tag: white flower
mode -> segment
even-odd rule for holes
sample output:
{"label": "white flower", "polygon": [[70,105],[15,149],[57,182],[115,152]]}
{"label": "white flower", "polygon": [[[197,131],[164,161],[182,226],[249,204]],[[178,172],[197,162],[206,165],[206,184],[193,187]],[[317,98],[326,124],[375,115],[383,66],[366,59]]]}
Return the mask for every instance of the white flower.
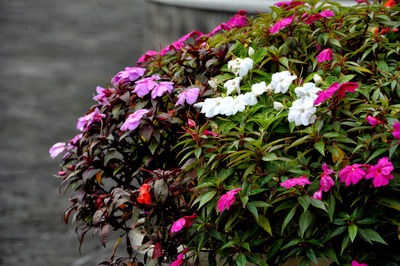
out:
{"label": "white flower", "polygon": [[234,101],[233,97],[229,96],[222,98],[220,103],[219,106],[219,114],[225,115],[228,116],[235,114],[237,111],[234,105]]}
{"label": "white flower", "polygon": [[251,58],[253,56],[255,52],[253,48],[251,47],[249,47],[248,53]]}
{"label": "white flower", "polygon": [[305,98],[295,100],[289,110],[288,118],[289,122],[295,122],[296,126],[302,125],[306,126],[315,122],[316,118],[315,113],[317,108],[313,106],[313,102],[311,99]]}
{"label": "white flower", "polygon": [[238,96],[237,99],[243,103],[244,105],[248,105],[252,106],[256,104],[257,104],[258,100],[257,99],[257,95],[251,92],[247,92],[247,93]]}
{"label": "white flower", "polygon": [[273,104],[273,108],[278,111],[282,110],[284,107],[280,102],[278,102],[274,101]]}
{"label": "white flower", "polygon": [[275,93],[286,93],[286,92],[288,89],[293,80],[294,80],[298,77],[295,75],[292,76],[290,72],[288,71],[281,71],[283,72],[279,72],[272,75],[272,79],[270,84]]}
{"label": "white flower", "polygon": [[212,78],[208,81],[208,85],[209,84],[211,88],[216,89],[217,89],[218,85],[218,83],[219,83],[217,79],[213,78]]}
{"label": "white flower", "polygon": [[219,106],[221,102],[222,98],[223,97],[219,97],[215,98],[208,98],[203,102],[196,103],[195,102],[194,107],[200,107],[201,109],[201,111],[200,112],[205,114],[205,116],[209,118],[219,114]]}
{"label": "white flower", "polygon": [[264,81],[256,84],[253,84],[251,88],[251,92],[256,95],[257,95],[257,96],[262,94],[267,91],[267,87],[265,82]]}
{"label": "white flower", "polygon": [[246,75],[253,67],[253,61],[252,59],[247,57],[248,58],[243,59],[239,58],[234,59],[228,62],[228,69],[237,76],[242,77]]}
{"label": "white flower", "polygon": [[227,90],[227,95],[229,95],[234,91],[236,90],[239,95],[240,93],[240,83],[242,79],[242,77],[236,77],[236,78],[229,80],[225,82],[224,86]]}
{"label": "white flower", "polygon": [[322,90],[321,89],[317,87],[316,87],[314,83],[309,82],[304,84],[303,87],[299,87],[295,88],[295,92],[297,96],[298,99],[308,98],[312,100],[313,102],[318,96],[318,92]]}
{"label": "white flower", "polygon": [[313,79],[314,81],[317,85],[322,82],[322,77],[317,74],[314,74]]}

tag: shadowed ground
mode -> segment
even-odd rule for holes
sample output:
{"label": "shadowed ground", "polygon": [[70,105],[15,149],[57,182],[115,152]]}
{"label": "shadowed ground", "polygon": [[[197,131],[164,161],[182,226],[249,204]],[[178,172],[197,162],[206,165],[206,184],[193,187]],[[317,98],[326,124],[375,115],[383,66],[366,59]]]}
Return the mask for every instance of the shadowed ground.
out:
{"label": "shadowed ground", "polygon": [[77,118],[83,115],[94,102],[91,98],[97,85],[106,86],[110,76],[121,70],[126,66],[132,66],[143,52],[144,0],[34,0],[0,1],[0,138],[1,142],[0,157],[0,265],[94,265],[111,253],[112,241],[105,251],[99,244],[97,238],[88,233],[82,249],[82,257],[78,251],[78,242],[72,226],[67,226],[62,223],[61,216],[71,192],[61,197],[58,192],[59,181],[51,175],[58,171],[59,158],[53,161],[49,158],[48,151],[51,145],[60,141],[67,141],[78,133],[75,127]]}

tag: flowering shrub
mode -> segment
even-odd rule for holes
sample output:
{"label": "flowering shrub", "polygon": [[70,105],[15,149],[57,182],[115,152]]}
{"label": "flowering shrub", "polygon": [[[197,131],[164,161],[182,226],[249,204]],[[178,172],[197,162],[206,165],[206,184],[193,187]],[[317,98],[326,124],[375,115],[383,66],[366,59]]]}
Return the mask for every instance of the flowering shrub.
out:
{"label": "flowering shrub", "polygon": [[[259,265],[278,265],[293,256],[301,257],[301,265],[307,265],[319,258],[329,258],[334,265],[394,265],[400,263],[400,178],[399,174],[400,104],[400,41],[397,29],[400,25],[400,7],[392,0],[386,6],[364,0],[351,7],[343,7],[334,2],[310,0],[281,2],[273,6],[271,14],[261,14],[251,20],[243,10],[208,34],[193,31],[160,51],[149,51],[139,59],[136,67],[128,67],[117,74],[107,88],[97,87],[96,104],[78,120],[77,129],[82,132],[67,143],[57,143],[49,151],[53,158],[65,151],[59,176],[63,190],[72,187],[71,205],[63,215],[67,224],[72,213],[80,243],[90,229],[99,234],[100,241],[105,245],[112,228],[121,235],[114,247],[124,238],[127,243],[127,257],[117,258],[112,254],[103,265],[129,265],[137,259],[137,252],[145,250],[145,264],[151,260],[179,265],[190,259],[196,260],[200,254],[207,256],[209,265],[220,263],[244,265],[249,262]],[[145,235],[140,247],[131,245],[133,232],[140,226]]]}

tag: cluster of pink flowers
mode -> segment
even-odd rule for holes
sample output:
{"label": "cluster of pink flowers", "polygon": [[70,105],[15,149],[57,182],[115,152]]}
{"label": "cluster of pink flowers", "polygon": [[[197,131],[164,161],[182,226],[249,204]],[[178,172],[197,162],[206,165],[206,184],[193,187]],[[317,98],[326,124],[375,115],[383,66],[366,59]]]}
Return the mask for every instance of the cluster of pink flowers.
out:
{"label": "cluster of pink flowers", "polygon": [[325,10],[321,12],[316,14],[310,15],[307,13],[306,13],[302,15],[302,19],[304,20],[304,23],[309,25],[316,21],[321,20],[321,19],[331,17],[335,15],[334,12],[333,12],[329,10]]}
{"label": "cluster of pink flowers", "polygon": [[125,70],[118,73],[113,77],[112,81],[114,85],[115,86],[119,86],[117,85],[122,84],[128,82],[132,82],[143,76],[146,70],[147,69],[136,67],[126,67]]}
{"label": "cluster of pink flowers", "polygon": [[289,10],[300,5],[304,4],[306,2],[301,1],[297,1],[293,0],[291,1],[284,1],[275,3],[274,5],[284,9]]}
{"label": "cluster of pink flowers", "polygon": [[322,198],[322,192],[328,192],[331,188],[331,187],[335,185],[335,183],[333,179],[332,179],[330,175],[333,174],[337,173],[336,172],[329,168],[327,164],[325,162],[322,166],[323,174],[321,175],[320,184],[320,189],[316,192],[314,194],[312,198],[318,199],[321,200]]}
{"label": "cluster of pink flowers", "polygon": [[98,108],[94,108],[96,109],[92,112],[84,116],[79,118],[78,121],[77,126],[76,126],[78,130],[85,132],[88,131],[92,123],[101,121],[102,119],[106,117],[106,115],[104,114],[100,114]]}
{"label": "cluster of pink flowers", "polygon": [[136,93],[138,97],[143,97],[149,93],[151,92],[151,96],[154,100],[157,97],[161,96],[166,92],[171,93],[173,89],[173,85],[175,85],[171,82],[159,82],[161,83],[156,82],[156,80],[160,80],[160,76],[153,75],[153,76],[145,78],[142,79],[135,82],[135,88],[132,93]]}

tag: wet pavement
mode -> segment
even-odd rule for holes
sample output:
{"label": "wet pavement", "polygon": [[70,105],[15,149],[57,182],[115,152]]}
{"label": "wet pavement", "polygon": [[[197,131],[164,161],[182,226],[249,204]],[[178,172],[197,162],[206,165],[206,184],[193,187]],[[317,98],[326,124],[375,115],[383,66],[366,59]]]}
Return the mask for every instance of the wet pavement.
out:
{"label": "wet pavement", "polygon": [[95,265],[111,253],[112,244],[105,250],[89,232],[82,247],[82,256],[78,251],[78,242],[73,227],[64,225],[61,218],[71,191],[60,197],[58,191],[59,180],[51,175],[57,172],[60,159],[51,160],[48,153],[50,146],[56,142],[68,140],[78,133],[75,127],[77,118],[83,115],[93,103],[91,98],[97,85],[106,86],[110,77],[127,66],[132,66],[143,52],[144,0],[34,0],[0,1],[0,138],[1,142],[0,155],[0,265],[36,265],[40,266],[53,265]]}

